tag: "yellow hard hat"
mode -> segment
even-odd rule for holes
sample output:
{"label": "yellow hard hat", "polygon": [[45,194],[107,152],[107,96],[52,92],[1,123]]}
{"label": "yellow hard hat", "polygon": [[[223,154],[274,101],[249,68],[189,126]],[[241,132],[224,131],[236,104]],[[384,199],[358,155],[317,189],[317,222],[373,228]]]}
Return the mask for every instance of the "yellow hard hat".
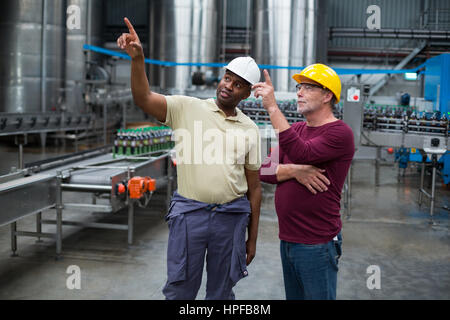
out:
{"label": "yellow hard hat", "polygon": [[293,79],[299,83],[304,79],[309,79],[314,81],[320,84],[331,91],[336,97],[336,102],[340,101],[341,86],[341,82],[339,77],[335,71],[331,68],[323,64],[314,64],[309,66],[304,69],[298,74],[293,75]]}

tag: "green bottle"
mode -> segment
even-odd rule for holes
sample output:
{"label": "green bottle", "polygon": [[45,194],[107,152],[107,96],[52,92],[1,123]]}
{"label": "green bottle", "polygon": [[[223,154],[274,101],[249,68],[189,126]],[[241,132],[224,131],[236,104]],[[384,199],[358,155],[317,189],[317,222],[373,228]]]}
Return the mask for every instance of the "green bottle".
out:
{"label": "green bottle", "polygon": [[127,130],[126,143],[126,154],[127,156],[131,156],[132,152],[132,133],[130,129]]}
{"label": "green bottle", "polygon": [[119,155],[123,155],[123,133],[121,129],[120,128],[118,135],[118,149],[117,154]]}

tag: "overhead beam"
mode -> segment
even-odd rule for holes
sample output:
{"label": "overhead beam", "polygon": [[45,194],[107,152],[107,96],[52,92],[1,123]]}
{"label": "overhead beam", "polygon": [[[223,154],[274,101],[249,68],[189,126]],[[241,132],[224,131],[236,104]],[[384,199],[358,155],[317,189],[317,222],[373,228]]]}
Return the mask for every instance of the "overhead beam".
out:
{"label": "overhead beam", "polygon": [[[421,42],[417,48],[416,48],[398,64],[394,67],[394,70],[399,70],[403,68],[419,53],[425,48],[427,44],[426,41],[422,41],[424,42]],[[373,87],[371,89],[369,94],[369,98],[373,96],[375,94],[388,83],[392,76],[391,74],[387,74],[387,75],[383,77],[384,78]]]}

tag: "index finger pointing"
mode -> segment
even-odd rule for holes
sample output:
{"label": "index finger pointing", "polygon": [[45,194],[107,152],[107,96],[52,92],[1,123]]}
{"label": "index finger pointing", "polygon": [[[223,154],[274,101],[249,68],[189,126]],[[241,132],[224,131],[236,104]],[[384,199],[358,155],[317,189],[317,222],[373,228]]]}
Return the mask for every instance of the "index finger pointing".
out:
{"label": "index finger pointing", "polygon": [[263,74],[264,72],[265,82],[266,83],[272,86],[272,84],[270,76],[267,70],[268,69],[264,69]]}
{"label": "index finger pointing", "polygon": [[124,20],[129,30],[130,34],[131,34],[135,35],[136,33],[134,29],[134,28],[131,23],[128,19],[128,18],[125,17]]}

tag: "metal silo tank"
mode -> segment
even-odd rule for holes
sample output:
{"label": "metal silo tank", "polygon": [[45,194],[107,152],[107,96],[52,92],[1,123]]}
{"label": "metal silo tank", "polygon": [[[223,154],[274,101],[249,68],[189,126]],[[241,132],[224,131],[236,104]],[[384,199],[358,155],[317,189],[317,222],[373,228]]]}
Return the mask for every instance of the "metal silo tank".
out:
{"label": "metal silo tank", "polygon": [[[65,80],[66,82],[66,88],[65,93],[67,110],[71,112],[81,112],[85,111],[81,96],[82,92],[82,86],[80,81],[85,79],[85,62],[86,58],[90,61],[95,61],[101,59],[90,51],[85,55],[83,48],[84,43],[96,46],[102,46],[102,32],[103,0],[67,0],[67,8],[73,5],[78,7],[80,11],[80,28],[68,28],[66,34]],[[75,14],[70,9],[69,15]]]}
{"label": "metal silo tank", "polygon": [[[218,62],[218,5],[216,0],[156,0],[151,2],[150,11],[150,58],[153,59],[166,61],[204,63]],[[150,69],[150,85],[159,87],[165,92],[172,94],[183,94],[185,90],[191,86],[191,72],[198,70],[197,67],[188,66],[164,67],[152,65]],[[203,72],[209,68],[201,68]],[[218,70],[212,69],[216,74]]]}
{"label": "metal silo tank", "polygon": [[[252,40],[252,54],[258,64],[264,64],[282,66],[305,66],[314,62],[315,58],[315,29],[316,21],[315,16],[316,4],[316,0],[286,0],[282,1],[270,0],[254,0],[254,26]],[[295,87],[295,83],[290,76],[300,70],[278,69],[269,70],[276,91],[294,91]]]}
{"label": "metal silo tank", "polygon": [[[47,111],[57,104],[60,89],[62,84],[64,52],[64,2],[59,0],[16,0],[14,1],[0,1],[0,9],[2,16],[0,24],[2,31],[2,40],[5,45],[0,47],[0,112],[18,113],[37,112]],[[45,29],[41,28],[45,23]]]}

